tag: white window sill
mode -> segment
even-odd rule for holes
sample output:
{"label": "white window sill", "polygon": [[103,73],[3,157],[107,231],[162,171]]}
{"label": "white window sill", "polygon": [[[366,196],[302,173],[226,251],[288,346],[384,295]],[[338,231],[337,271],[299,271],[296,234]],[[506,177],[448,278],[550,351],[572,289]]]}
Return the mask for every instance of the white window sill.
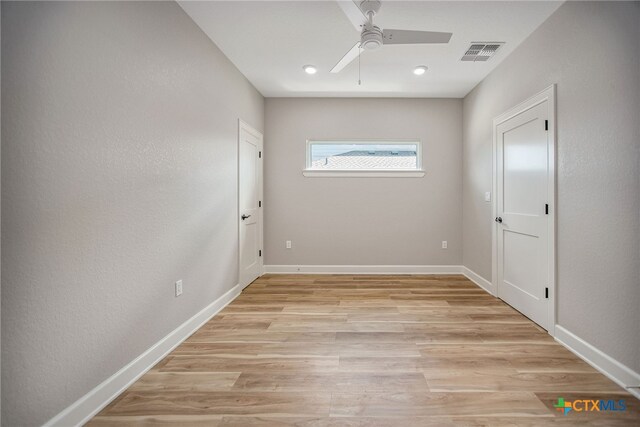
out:
{"label": "white window sill", "polygon": [[424,177],[426,171],[422,170],[324,170],[306,169],[302,172],[304,177],[355,177],[362,178],[383,177],[388,178],[392,177],[415,178]]}

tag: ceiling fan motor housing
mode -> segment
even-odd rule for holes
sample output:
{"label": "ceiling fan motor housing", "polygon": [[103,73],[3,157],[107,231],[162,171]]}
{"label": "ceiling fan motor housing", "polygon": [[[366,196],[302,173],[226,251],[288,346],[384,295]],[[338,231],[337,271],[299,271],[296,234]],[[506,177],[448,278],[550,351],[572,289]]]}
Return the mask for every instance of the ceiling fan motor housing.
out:
{"label": "ceiling fan motor housing", "polygon": [[383,34],[381,28],[374,26],[370,28],[366,28],[362,31],[361,38],[361,48],[368,50],[373,50],[379,48],[383,43]]}

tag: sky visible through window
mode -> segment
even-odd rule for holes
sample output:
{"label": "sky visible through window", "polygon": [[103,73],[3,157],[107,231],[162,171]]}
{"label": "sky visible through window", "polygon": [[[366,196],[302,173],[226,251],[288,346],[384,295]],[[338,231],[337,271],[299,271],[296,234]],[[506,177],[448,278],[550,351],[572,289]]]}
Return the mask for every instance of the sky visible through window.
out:
{"label": "sky visible through window", "polygon": [[359,143],[350,144],[338,143],[324,143],[320,144],[311,144],[310,148],[311,164],[311,169],[332,169],[336,170],[363,169],[417,169],[417,144],[381,144]]}
{"label": "sky visible through window", "polygon": [[354,151],[416,151],[416,144],[410,144],[403,145],[391,144],[385,145],[383,144],[312,144],[311,148],[312,152],[312,161],[313,161],[325,158]]}

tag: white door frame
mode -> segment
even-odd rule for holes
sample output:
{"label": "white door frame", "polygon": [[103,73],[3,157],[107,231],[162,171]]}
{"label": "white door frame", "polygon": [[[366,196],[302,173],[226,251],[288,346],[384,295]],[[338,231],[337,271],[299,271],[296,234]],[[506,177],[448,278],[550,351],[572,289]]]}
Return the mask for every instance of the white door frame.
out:
{"label": "white door frame", "polygon": [[[262,159],[264,159],[263,134],[242,120],[238,118],[237,147],[237,207],[236,219],[238,224],[237,232],[238,244],[238,251],[237,255],[238,265],[238,281],[241,282],[241,255],[240,251],[241,243],[241,235],[240,230],[242,225],[239,218],[240,214],[240,155],[241,131],[243,130],[256,136],[260,141],[260,147]],[[263,197],[264,177],[264,169],[261,165],[260,172],[260,185],[258,197],[262,205],[259,210],[259,225],[260,229],[259,238],[259,245],[262,251],[262,255],[260,258],[260,275],[264,275],[264,218],[263,213],[264,201]],[[241,288],[247,287],[250,283],[239,283]]]}
{"label": "white door frame", "polygon": [[497,224],[493,219],[498,216],[497,209],[497,192],[498,188],[497,175],[498,134],[497,129],[498,125],[546,101],[548,108],[548,192],[549,196],[548,249],[549,282],[547,286],[549,290],[549,300],[547,316],[550,335],[555,336],[556,314],[556,212],[556,193],[555,189],[556,161],[556,85],[552,84],[544,90],[500,115],[493,120],[493,145],[492,150],[493,173],[492,224],[492,280],[494,296],[498,296],[498,249],[497,245],[498,233]]}

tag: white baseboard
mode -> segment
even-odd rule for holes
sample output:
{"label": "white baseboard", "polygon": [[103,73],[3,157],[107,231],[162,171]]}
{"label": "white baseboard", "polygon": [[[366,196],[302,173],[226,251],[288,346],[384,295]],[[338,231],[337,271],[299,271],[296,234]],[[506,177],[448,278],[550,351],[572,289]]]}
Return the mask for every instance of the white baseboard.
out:
{"label": "white baseboard", "polygon": [[264,272],[271,274],[462,274],[462,267],[458,265],[445,265],[441,266],[435,265],[264,265]]}
{"label": "white baseboard", "polygon": [[555,339],[561,344],[599,371],[635,396],[640,400],[640,390],[636,387],[640,386],[640,373],[634,371],[630,368],[618,361],[571,332],[559,325],[555,325]]}
{"label": "white baseboard", "polygon": [[189,319],[135,359],[46,423],[44,426],[80,426],[87,422],[96,414],[187,338],[240,294],[241,286],[237,285]]}
{"label": "white baseboard", "polygon": [[492,295],[496,297],[495,287],[492,282],[487,280],[470,269],[462,265],[462,274],[470,280],[485,290]]}

